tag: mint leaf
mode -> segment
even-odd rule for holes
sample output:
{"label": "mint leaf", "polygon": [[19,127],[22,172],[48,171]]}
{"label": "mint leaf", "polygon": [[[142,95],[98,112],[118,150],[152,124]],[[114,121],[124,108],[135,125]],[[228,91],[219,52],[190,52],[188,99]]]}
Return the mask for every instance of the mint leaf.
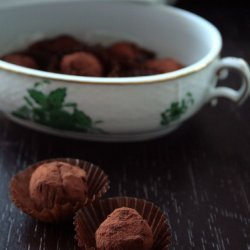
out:
{"label": "mint leaf", "polygon": [[30,106],[32,109],[33,105],[33,104],[29,97],[25,96],[24,95],[24,99],[28,106]]}
{"label": "mint leaf", "polygon": [[53,90],[47,94],[42,92],[38,90],[38,86],[39,87],[50,82],[48,81],[42,81],[34,84],[34,88],[28,90],[29,96],[24,96],[24,100],[26,104],[12,113],[14,115],[20,118],[29,120],[51,127],[64,130],[79,131],[93,133],[105,133],[102,129],[96,128],[93,126],[104,121],[98,120],[93,122],[91,118],[85,113],[77,108],[77,103],[71,102],[65,102],[67,92],[67,88],[60,88]]}
{"label": "mint leaf", "polygon": [[33,114],[32,112],[32,117],[33,121],[43,124],[46,124],[46,119],[47,121],[46,117],[47,117],[46,113],[43,108],[35,108],[32,110]]}
{"label": "mint leaf", "polygon": [[62,106],[65,99],[67,93],[65,92],[67,91],[66,88],[59,88],[55,90],[50,92],[50,94],[48,96],[48,103],[50,108],[55,109],[60,109]]}
{"label": "mint leaf", "polygon": [[33,89],[29,89],[28,92],[31,98],[39,105],[44,107],[45,106],[46,106],[47,101],[47,97],[43,92]]}
{"label": "mint leaf", "polygon": [[74,130],[73,118],[72,116],[69,112],[61,110],[51,110],[49,114],[48,125],[55,128],[61,129]]}
{"label": "mint leaf", "polygon": [[30,119],[30,116],[32,112],[27,106],[23,106],[21,107],[15,111],[11,113],[13,114],[13,115],[19,118],[24,119]]}
{"label": "mint leaf", "polygon": [[169,113],[169,109],[166,110],[166,111],[161,114],[161,119],[162,117],[161,124],[162,125],[168,125],[170,122]]}
{"label": "mint leaf", "polygon": [[73,115],[74,120],[77,127],[82,128],[87,128],[92,127],[92,121],[90,117],[88,116],[83,112],[77,109],[75,109]]}
{"label": "mint leaf", "polygon": [[179,102],[173,102],[168,109],[167,109],[162,113],[161,114],[161,125],[168,125],[169,123],[178,119],[188,110],[189,105],[194,103],[194,100],[192,94],[189,92],[187,92],[186,95],[187,97]]}

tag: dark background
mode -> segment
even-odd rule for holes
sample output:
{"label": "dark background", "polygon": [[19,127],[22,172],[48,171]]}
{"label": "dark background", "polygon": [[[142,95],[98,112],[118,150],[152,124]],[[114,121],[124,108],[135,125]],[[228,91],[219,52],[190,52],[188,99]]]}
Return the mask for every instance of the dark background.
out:
{"label": "dark background", "polygon": [[[217,107],[212,107],[208,104],[196,115],[175,132],[159,139],[146,142],[115,144],[85,142],[59,138],[32,131],[14,124],[0,114],[0,246],[0,250],[33,249],[45,250],[64,249],[77,249],[73,237],[73,229],[72,225],[56,226],[49,226],[34,220],[21,212],[10,202],[8,194],[8,185],[10,178],[20,170],[39,160],[56,157],[74,157],[87,160],[102,166],[109,175],[111,180],[111,189],[107,196],[125,195],[141,197],[153,201],[168,213],[173,235],[173,241],[171,249],[176,250],[186,249],[250,250],[250,99],[241,107],[227,100],[220,99]],[[205,1],[201,0],[193,1],[184,0],[179,2],[178,6],[196,13],[206,18],[219,28],[223,36],[224,44],[222,56],[236,56],[245,58],[250,63],[250,10],[244,5],[243,1]],[[237,87],[238,76],[233,75],[225,84]]]}

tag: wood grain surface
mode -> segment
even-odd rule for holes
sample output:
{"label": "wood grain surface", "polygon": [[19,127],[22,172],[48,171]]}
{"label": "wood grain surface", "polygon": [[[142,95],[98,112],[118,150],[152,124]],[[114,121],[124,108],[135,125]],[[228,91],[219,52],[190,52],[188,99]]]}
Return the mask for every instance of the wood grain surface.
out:
{"label": "wood grain surface", "polygon": [[[19,211],[10,201],[8,187],[11,177],[30,164],[43,159],[59,157],[72,157],[84,159],[100,165],[109,174],[111,181],[111,189],[107,196],[126,195],[145,198],[156,203],[169,215],[173,236],[172,250],[186,250],[190,249],[207,250],[211,249],[222,250],[250,250],[250,99],[241,108],[229,101],[220,99],[216,107],[206,105],[201,111],[172,134],[159,139],[146,142],[115,144],[86,142],[59,138],[35,132],[19,126],[9,121],[0,113],[0,250],[49,250],[78,249],[74,240],[74,232],[71,224],[53,226],[40,223]],[[250,62],[250,10],[242,6],[229,6],[225,4],[219,7],[212,1],[184,1],[179,1],[179,6],[197,13],[203,16],[212,22],[221,30],[224,40],[223,56],[241,56]],[[237,76],[232,75],[231,79],[225,83],[237,87]]]}

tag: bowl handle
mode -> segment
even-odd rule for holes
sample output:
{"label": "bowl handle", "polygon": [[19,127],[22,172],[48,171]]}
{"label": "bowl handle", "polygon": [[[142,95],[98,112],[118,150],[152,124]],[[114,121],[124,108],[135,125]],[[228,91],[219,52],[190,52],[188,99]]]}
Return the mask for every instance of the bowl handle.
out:
{"label": "bowl handle", "polygon": [[[250,72],[249,67],[246,61],[242,59],[233,57],[227,57],[219,60],[217,67],[216,66],[215,70],[216,79],[218,79],[218,74],[223,73],[228,72],[224,70],[230,69],[234,70],[240,74],[241,78],[241,87],[237,90],[227,87],[216,87],[216,84],[209,89],[208,100],[211,100],[218,97],[224,97],[236,102],[240,105],[246,100],[249,94],[250,88]],[[222,74],[224,77],[225,78],[225,74]]]}

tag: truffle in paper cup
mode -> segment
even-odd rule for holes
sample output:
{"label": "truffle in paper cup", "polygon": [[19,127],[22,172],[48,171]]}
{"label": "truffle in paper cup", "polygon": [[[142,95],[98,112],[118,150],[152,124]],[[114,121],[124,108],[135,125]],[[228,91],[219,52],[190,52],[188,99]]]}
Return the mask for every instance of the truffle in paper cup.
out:
{"label": "truffle in paper cup", "polygon": [[153,250],[168,250],[170,246],[171,238],[171,232],[170,227],[167,216],[156,206],[152,203],[145,200],[129,197],[115,197],[117,198],[112,198],[101,200],[96,201],[88,206],[81,209],[77,212],[74,218],[74,222],[76,234],[75,238],[78,242],[78,246],[83,250],[96,249],[95,233],[98,228],[103,221],[117,208],[126,207],[135,209],[148,223],[152,230],[154,238]]}
{"label": "truffle in paper cup", "polygon": [[[22,171],[12,178],[10,185],[11,198],[15,205],[19,208],[24,212],[35,218],[44,222],[55,222],[66,221],[72,218],[75,212],[80,208],[89,204],[95,200],[101,197],[106,193],[109,188],[109,179],[102,169],[95,165],[91,163],[82,160],[66,158],[58,158],[56,159],[51,159],[42,161],[34,164]],[[87,197],[84,202],[71,203],[69,202],[62,204],[54,204],[54,206],[50,208],[38,208],[33,199],[31,199],[29,186],[32,175],[37,168],[43,164],[50,163],[53,162],[60,162],[67,163],[71,165],[79,167],[86,171],[87,177],[87,187],[88,185]]]}

